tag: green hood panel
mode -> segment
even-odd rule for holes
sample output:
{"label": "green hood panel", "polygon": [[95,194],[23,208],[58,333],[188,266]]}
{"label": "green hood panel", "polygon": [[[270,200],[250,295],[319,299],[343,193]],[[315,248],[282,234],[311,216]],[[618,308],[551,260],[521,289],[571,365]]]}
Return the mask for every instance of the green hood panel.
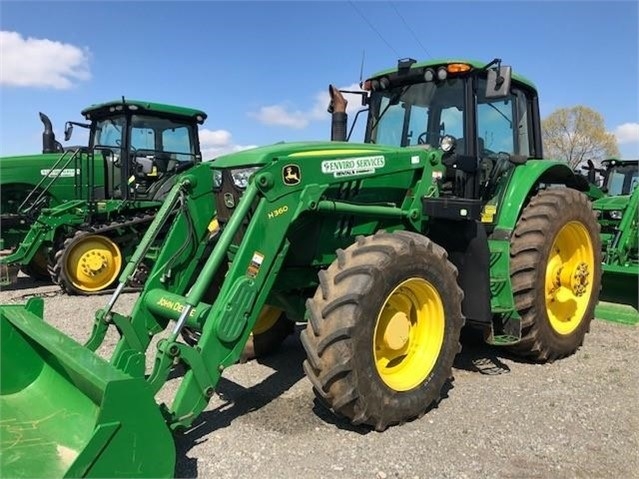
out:
{"label": "green hood panel", "polygon": [[216,168],[228,168],[265,165],[277,160],[282,161],[286,159],[298,161],[306,158],[333,157],[340,158],[361,155],[369,155],[388,154],[406,150],[406,148],[401,148],[370,144],[325,141],[321,142],[303,142],[279,143],[272,145],[255,148],[221,156],[214,160]]}
{"label": "green hood panel", "polygon": [[604,197],[600,199],[593,202],[593,209],[598,210],[624,210],[628,203],[630,196],[628,195],[621,195],[617,196]]}
{"label": "green hood panel", "polygon": [[48,153],[46,154],[38,154],[14,156],[0,157],[0,165],[3,174],[9,169],[23,169],[27,167],[34,167],[42,165],[44,167],[52,165],[59,159],[62,153]]}
{"label": "green hood panel", "polygon": [[[39,154],[18,156],[4,157],[0,158],[0,185],[5,186],[13,184],[35,185],[47,175],[61,157],[62,153],[50,153],[46,154]],[[63,169],[65,170],[60,178],[62,186],[68,184],[73,185],[75,180],[74,164],[72,162]],[[63,165],[61,164],[54,167],[57,171]]]}

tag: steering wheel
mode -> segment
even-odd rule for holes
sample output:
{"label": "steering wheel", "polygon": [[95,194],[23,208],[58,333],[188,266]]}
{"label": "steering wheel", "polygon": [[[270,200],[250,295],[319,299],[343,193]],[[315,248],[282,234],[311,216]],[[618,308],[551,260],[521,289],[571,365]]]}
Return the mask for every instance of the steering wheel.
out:
{"label": "steering wheel", "polygon": [[419,145],[423,145],[428,144],[427,140],[428,132],[424,131],[417,137],[417,144]]}
{"label": "steering wheel", "polygon": [[487,157],[492,156],[494,157],[498,155],[499,154],[491,150],[484,148],[481,153],[482,158],[483,157]]}

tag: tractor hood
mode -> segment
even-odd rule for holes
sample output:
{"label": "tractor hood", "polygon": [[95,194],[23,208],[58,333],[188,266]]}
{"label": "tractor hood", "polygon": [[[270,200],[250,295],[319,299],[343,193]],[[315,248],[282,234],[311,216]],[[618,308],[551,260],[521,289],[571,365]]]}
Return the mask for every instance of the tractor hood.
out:
{"label": "tractor hood", "polygon": [[[13,181],[18,180],[22,181],[23,177],[30,178],[30,175],[37,178],[48,173],[48,169],[52,167],[60,157],[62,153],[48,153],[46,154],[39,154],[15,156],[1,157],[0,162],[1,179],[3,184]],[[32,174],[33,170],[47,170],[47,172],[38,171],[35,175]],[[69,175],[74,176],[72,167],[69,172]]]}
{"label": "tractor hood", "polygon": [[221,156],[215,159],[215,168],[230,168],[266,165],[274,161],[282,161],[299,160],[307,157],[310,159],[330,156],[341,157],[376,154],[395,153],[400,148],[369,144],[325,141],[327,142],[302,142],[282,143],[256,148]]}
{"label": "tractor hood", "polygon": [[593,202],[593,209],[598,210],[604,211],[619,210],[624,210],[628,203],[630,196],[628,195],[621,195],[617,196],[604,197],[600,199]]}

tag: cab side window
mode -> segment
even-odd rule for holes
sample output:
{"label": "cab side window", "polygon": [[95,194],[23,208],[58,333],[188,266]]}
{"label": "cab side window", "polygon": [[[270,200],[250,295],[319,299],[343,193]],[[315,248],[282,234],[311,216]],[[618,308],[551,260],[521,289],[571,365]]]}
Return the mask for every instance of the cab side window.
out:
{"label": "cab side window", "polygon": [[505,99],[482,103],[479,103],[477,109],[477,129],[480,140],[480,149],[482,149],[482,139],[483,141],[483,151],[478,151],[481,156],[502,152],[511,154],[515,154],[515,150],[512,119],[513,115],[512,98],[510,97]]}
{"label": "cab side window", "polygon": [[483,151],[478,152],[484,156],[502,152],[514,155],[530,156],[533,148],[530,118],[530,105],[524,91],[514,88],[508,98],[498,99],[487,99],[482,96],[485,89],[485,80],[480,80],[477,110],[477,131],[481,148],[483,143]]}

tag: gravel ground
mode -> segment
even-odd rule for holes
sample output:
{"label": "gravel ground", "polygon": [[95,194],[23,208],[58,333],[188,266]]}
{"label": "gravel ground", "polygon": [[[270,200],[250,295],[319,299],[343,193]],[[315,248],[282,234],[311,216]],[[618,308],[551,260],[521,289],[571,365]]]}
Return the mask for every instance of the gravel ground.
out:
{"label": "gravel ground", "polygon": [[[301,367],[304,353],[297,335],[290,337],[277,355],[228,368],[218,387],[218,393],[193,429],[177,436],[177,477],[360,478],[639,478],[639,374],[636,366],[639,332],[638,328],[595,320],[584,345],[575,355],[552,364],[536,365],[517,361],[502,350],[468,342],[455,363],[453,383],[442,403],[421,419],[378,433],[352,427],[333,417],[317,403]],[[33,294],[46,296],[45,319],[80,341],[88,336],[94,311],[106,303],[108,296],[72,297],[57,294],[55,286],[34,284],[23,276],[14,290],[0,292],[0,304],[21,302]],[[173,380],[160,392],[159,400],[168,400],[174,395],[180,380]],[[116,309],[123,313],[132,307],[137,294],[124,294]],[[107,346],[114,345],[113,336]]]}

